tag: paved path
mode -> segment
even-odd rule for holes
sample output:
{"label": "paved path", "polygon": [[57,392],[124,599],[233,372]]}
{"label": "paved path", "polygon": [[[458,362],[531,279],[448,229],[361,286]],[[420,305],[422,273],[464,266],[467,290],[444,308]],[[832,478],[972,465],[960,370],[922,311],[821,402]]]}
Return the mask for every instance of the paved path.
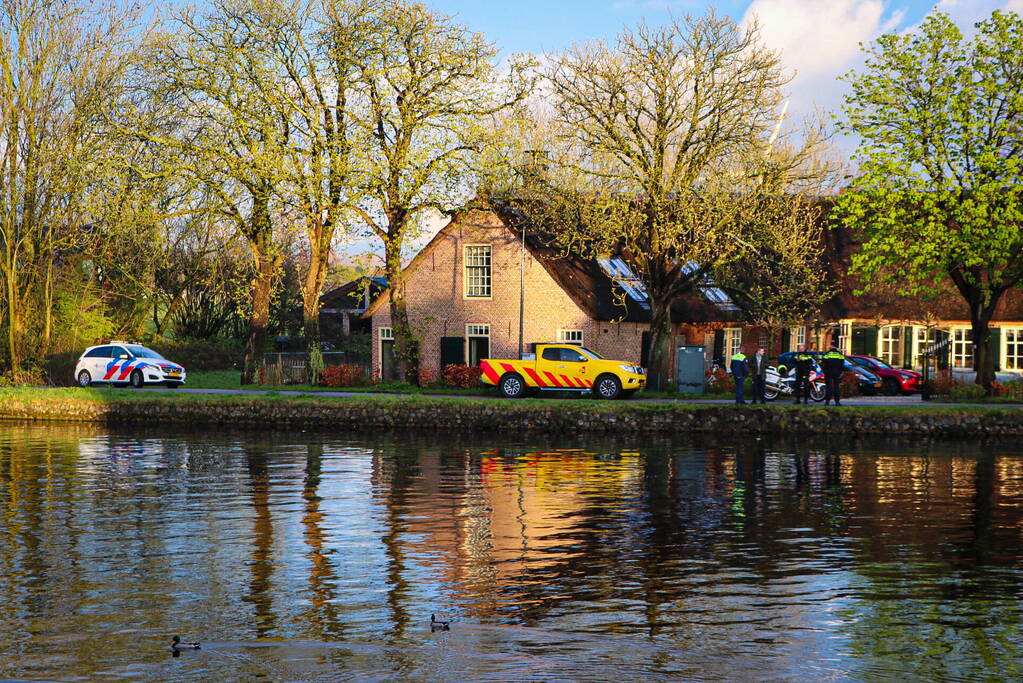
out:
{"label": "paved path", "polygon": [[[858,406],[953,406],[1023,407],[1023,404],[987,403],[962,404],[958,403],[924,402],[918,394],[907,396],[862,396],[843,399],[843,405]],[[169,389],[165,387],[154,386],[136,390],[117,388],[111,388],[112,391],[136,391],[178,393],[224,395],[262,395],[272,393],[268,390],[242,389],[186,388]],[[375,397],[388,396],[397,397],[406,395],[377,392],[339,391],[298,391],[284,390],[272,392],[276,395],[289,396],[362,397]],[[663,398],[635,398],[632,402],[714,404],[725,405],[733,403],[733,399],[698,399],[686,400]],[[443,398],[507,400],[496,396],[481,396],[461,394],[423,394],[423,396]],[[772,402],[776,405],[792,405],[791,398]],[[816,405],[823,406],[823,402]]]}

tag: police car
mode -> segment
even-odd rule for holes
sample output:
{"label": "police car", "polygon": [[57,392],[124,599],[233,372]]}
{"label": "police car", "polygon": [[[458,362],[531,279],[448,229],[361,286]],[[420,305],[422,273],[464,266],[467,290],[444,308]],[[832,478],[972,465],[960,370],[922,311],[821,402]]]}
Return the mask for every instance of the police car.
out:
{"label": "police car", "polygon": [[88,347],[79,358],[75,370],[75,378],[79,386],[86,387],[94,383],[123,383],[138,388],[146,384],[162,384],[169,387],[175,388],[185,383],[186,373],[183,367],[164,358],[158,353],[137,343],[117,341],[112,341],[105,345]]}

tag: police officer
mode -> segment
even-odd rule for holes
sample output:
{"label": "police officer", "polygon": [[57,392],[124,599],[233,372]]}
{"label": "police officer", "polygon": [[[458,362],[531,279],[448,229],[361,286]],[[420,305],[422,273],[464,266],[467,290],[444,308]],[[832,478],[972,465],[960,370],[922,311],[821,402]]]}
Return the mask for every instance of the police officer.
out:
{"label": "police officer", "polygon": [[753,404],[759,403],[766,404],[765,389],[767,369],[767,363],[766,348],[762,347],[758,347],[756,352],[748,361],[753,391]]}
{"label": "police officer", "polygon": [[740,405],[745,405],[744,394],[744,390],[745,380],[749,373],[749,363],[741,348],[737,353],[732,356],[730,360],[730,370],[735,383],[736,393],[736,397],[735,404]]}
{"label": "police officer", "polygon": [[795,390],[795,403],[800,404],[801,402],[810,403],[810,389],[809,376],[813,369],[814,363],[813,357],[807,353],[805,344],[799,344],[797,347],[797,352],[794,358],[794,367],[796,375]]}
{"label": "police officer", "polygon": [[840,384],[845,365],[845,359],[844,355],[840,353],[835,345],[832,345],[827,353],[824,354],[821,359],[821,364],[825,379],[825,405],[828,405],[833,399],[836,406],[840,405]]}

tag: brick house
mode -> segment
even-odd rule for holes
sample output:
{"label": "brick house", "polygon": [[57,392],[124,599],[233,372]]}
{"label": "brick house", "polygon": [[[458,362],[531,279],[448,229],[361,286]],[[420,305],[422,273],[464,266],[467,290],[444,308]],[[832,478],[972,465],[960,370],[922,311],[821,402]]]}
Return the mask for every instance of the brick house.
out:
{"label": "brick house", "polygon": [[[475,364],[484,357],[518,357],[519,346],[520,293],[524,299],[523,342],[526,350],[531,342],[556,341],[580,343],[609,358],[641,362],[648,342],[649,309],[644,291],[620,259],[591,260],[560,253],[527,234],[523,244],[514,216],[493,210],[473,209],[458,213],[407,266],[405,287],[411,323],[421,340],[420,365],[429,377],[437,377],[445,364]],[[677,323],[676,340],[680,343],[704,344],[713,340],[712,326],[720,327],[732,314],[706,299],[682,297],[672,311],[673,320],[701,320],[708,324],[699,328]],[[371,304],[365,315],[372,320],[374,377],[390,376],[393,359],[393,339],[387,291]]]}
{"label": "brick house", "polygon": [[[823,306],[820,317],[823,322],[810,331],[811,336],[827,341],[834,340],[843,352],[877,356],[895,367],[919,368],[924,347],[949,339],[950,354],[949,361],[953,368],[972,369],[972,332],[967,304],[948,282],[946,295],[933,299],[925,299],[897,294],[893,288],[876,288],[856,296],[863,284],[849,274],[851,255],[860,247],[850,231],[839,228],[825,231],[825,256],[831,280],[837,285],[835,295]],[[1023,289],[1017,288],[1004,293],[991,322],[991,337],[989,342],[996,370],[1023,373]]]}
{"label": "brick house", "polygon": [[[406,293],[411,323],[421,340],[421,366],[429,377],[437,377],[445,364],[476,364],[482,357],[517,357],[519,346],[520,290],[524,296],[523,342],[527,351],[531,342],[556,341],[580,343],[607,357],[645,363],[650,316],[643,286],[620,259],[586,259],[551,248],[525,230],[525,241],[520,240],[522,219],[513,209],[468,209],[457,214],[406,267]],[[860,284],[848,275],[849,256],[858,247],[847,229],[825,230],[825,260],[837,293],[824,305],[817,319],[772,336],[767,329],[742,324],[740,313],[722,292],[711,286],[673,303],[673,347],[684,344],[703,345],[707,360],[724,360],[744,346],[766,345],[772,357],[803,342],[820,349],[834,341],[846,353],[875,355],[898,367],[919,367],[922,350],[931,342],[950,338],[952,366],[965,369],[972,365],[972,344],[965,302],[953,293],[932,302],[878,290],[856,297]],[[992,348],[997,369],[1023,372],[1023,290],[1007,292],[993,322]],[[374,377],[389,376],[393,362],[393,338],[386,291],[371,303],[364,315],[372,321]]]}

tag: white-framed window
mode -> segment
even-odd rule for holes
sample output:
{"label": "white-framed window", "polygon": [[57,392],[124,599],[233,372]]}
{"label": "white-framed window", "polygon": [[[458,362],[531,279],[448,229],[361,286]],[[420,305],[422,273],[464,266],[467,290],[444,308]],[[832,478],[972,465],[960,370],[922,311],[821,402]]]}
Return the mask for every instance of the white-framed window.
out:
{"label": "white-framed window", "polygon": [[952,366],[958,368],[972,368],[973,360],[973,351],[972,328],[959,327],[951,329],[951,339],[952,351],[951,358]]}
{"label": "white-framed window", "polygon": [[788,351],[796,351],[798,345],[806,343],[806,327],[794,327],[789,330],[790,341]]}
{"label": "white-framed window", "polygon": [[878,339],[878,357],[893,367],[900,367],[902,364],[902,326],[885,326],[880,329]]}
{"label": "white-framed window", "polygon": [[1023,371],[1023,328],[1001,328],[1002,348],[1002,367],[1006,370]]}
{"label": "white-framed window", "polygon": [[465,360],[466,364],[471,366],[478,365],[481,359],[490,357],[490,328],[488,324],[466,324],[466,328]]}
{"label": "white-framed window", "polygon": [[928,334],[928,328],[921,326],[913,326],[912,362],[914,367],[918,368],[923,366],[923,355],[927,348],[941,340],[941,331],[937,328],[932,326]]}
{"label": "white-framed window", "polygon": [[840,352],[847,355],[851,353],[852,321],[845,321],[838,324],[834,331],[834,335],[833,342]]}
{"label": "white-framed window", "polygon": [[740,351],[742,342],[742,328],[724,328],[724,347],[725,355],[724,360],[727,367],[731,358]]}
{"label": "white-framed window", "polygon": [[557,332],[557,342],[583,345],[583,330],[579,329],[559,329]]}
{"label": "white-framed window", "polygon": [[393,328],[389,327],[379,327],[379,337],[381,341],[394,340]]}
{"label": "white-framed window", "polygon": [[464,277],[465,297],[487,299],[492,297],[492,276],[491,245],[464,245]]}

